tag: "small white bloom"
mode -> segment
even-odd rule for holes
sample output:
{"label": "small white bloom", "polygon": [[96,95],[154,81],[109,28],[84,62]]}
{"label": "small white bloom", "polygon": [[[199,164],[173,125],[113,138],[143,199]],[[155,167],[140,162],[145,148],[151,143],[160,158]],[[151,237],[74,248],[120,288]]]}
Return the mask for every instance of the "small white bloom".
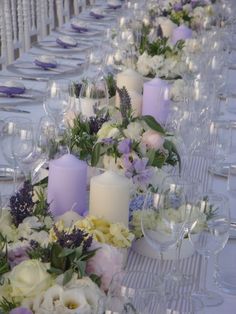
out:
{"label": "small white bloom", "polygon": [[141,135],[143,131],[143,125],[140,123],[136,121],[137,122],[131,122],[124,131],[125,136],[133,140],[139,140],[141,137]]}
{"label": "small white bloom", "polygon": [[140,74],[144,76],[148,76],[152,71],[150,64],[151,62],[151,57],[146,53],[148,52],[144,52],[141,56],[139,56],[137,63],[137,70]]}

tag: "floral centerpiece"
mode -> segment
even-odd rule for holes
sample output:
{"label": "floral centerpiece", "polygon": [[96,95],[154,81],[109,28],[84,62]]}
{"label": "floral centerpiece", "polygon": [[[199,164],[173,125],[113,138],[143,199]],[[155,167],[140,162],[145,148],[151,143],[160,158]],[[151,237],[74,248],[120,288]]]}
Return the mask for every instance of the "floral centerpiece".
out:
{"label": "floral centerpiece", "polygon": [[91,165],[107,169],[111,169],[124,175],[132,180],[135,186],[145,188],[152,182],[156,169],[160,169],[165,165],[169,165],[174,166],[180,163],[180,157],[173,141],[170,141],[173,137],[165,131],[163,127],[151,116],[134,117],[131,108],[131,103],[129,95],[124,86],[121,90],[117,88],[121,99],[120,108],[116,110],[116,119],[112,119],[105,121],[98,118],[84,122],[79,117],[74,121],[74,126],[71,130],[71,149],[73,153],[79,154],[80,158],[86,158]]}
{"label": "floral centerpiece", "polygon": [[9,208],[4,209],[0,222],[0,313],[7,313],[79,313],[96,313],[99,298],[103,296],[109,284],[114,273],[121,270],[124,265],[124,258],[121,250],[130,246],[134,236],[123,224],[112,224],[101,218],[90,216],[69,222],[64,215],[55,222],[49,211],[49,206],[45,199],[42,189],[36,190],[27,180],[21,189],[11,197]]}

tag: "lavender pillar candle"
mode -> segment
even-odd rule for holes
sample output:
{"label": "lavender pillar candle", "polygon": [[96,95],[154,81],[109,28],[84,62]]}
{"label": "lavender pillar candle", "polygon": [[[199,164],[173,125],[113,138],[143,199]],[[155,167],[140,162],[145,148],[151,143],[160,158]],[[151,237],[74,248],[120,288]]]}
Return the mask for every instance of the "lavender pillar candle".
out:
{"label": "lavender pillar candle", "polygon": [[85,162],[78,159],[74,156],[70,154],[67,154],[58,159],[50,161],[49,166],[48,198],[48,202],[50,203],[50,210],[54,216],[58,216],[63,214],[68,211],[73,207],[73,210],[80,214],[82,214],[86,209],[86,192],[87,170],[87,165]]}
{"label": "lavender pillar candle", "polygon": [[171,42],[174,44],[175,44],[180,40],[184,40],[188,39],[192,37],[192,30],[186,26],[185,25],[181,25],[175,29],[174,30],[171,38]]}
{"label": "lavender pillar candle", "polygon": [[142,111],[142,115],[150,115],[154,117],[159,123],[164,124],[166,123],[170,108],[169,93],[169,85],[164,81],[158,78],[156,78],[150,81],[149,81],[144,84],[143,100]]}

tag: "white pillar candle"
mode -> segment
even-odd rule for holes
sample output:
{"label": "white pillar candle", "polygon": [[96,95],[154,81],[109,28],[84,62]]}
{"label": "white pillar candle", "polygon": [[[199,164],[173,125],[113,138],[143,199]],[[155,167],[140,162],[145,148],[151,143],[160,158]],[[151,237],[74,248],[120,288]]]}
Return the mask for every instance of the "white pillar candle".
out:
{"label": "white pillar candle", "polygon": [[122,88],[124,85],[128,91],[131,90],[138,92],[140,94],[142,94],[143,84],[143,79],[141,75],[135,71],[131,69],[128,69],[124,71],[117,74],[117,87]]}
{"label": "white pillar candle", "polygon": [[103,217],[109,221],[113,223],[123,223],[128,227],[129,211],[130,185],[130,181],[126,178],[116,173],[111,171],[107,171],[100,175],[96,176],[91,179],[90,188],[90,197],[89,214],[98,216]]}
{"label": "white pillar candle", "polygon": [[130,91],[128,92],[131,99],[131,102],[132,108],[134,112],[134,116],[141,116],[142,110],[142,95],[138,93],[135,91]]}

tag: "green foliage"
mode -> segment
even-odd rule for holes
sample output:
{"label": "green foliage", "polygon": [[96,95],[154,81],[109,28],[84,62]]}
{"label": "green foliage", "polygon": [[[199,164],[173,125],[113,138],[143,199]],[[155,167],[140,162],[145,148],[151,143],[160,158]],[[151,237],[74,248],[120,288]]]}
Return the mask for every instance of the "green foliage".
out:
{"label": "green foliage", "polygon": [[0,233],[0,284],[4,284],[3,275],[6,273],[10,270],[10,267],[8,263],[8,255],[7,242],[7,238],[5,237]]}
{"label": "green foliage", "polygon": [[33,212],[34,216],[41,217],[39,218],[44,217],[44,218],[50,216],[51,213],[49,211],[49,205],[47,202],[46,194],[45,193],[43,188],[41,186],[39,189],[35,191],[37,198],[37,200],[35,204]]}
{"label": "green foliage", "polygon": [[0,302],[0,313],[3,314],[9,314],[10,311],[15,308],[19,306],[20,304],[13,299],[13,298],[10,300],[8,300],[4,297],[3,296]]}
{"label": "green foliage", "polygon": [[108,74],[105,78],[108,88],[109,98],[110,98],[116,95],[116,80],[114,78],[113,74]]}
{"label": "green foliage", "polygon": [[86,263],[89,259],[95,255],[96,250],[92,250],[88,252],[84,252],[83,247],[69,248],[64,248],[57,243],[53,243],[51,250],[51,259],[50,264],[51,266],[48,272],[57,276],[63,273],[63,285],[65,285],[71,280],[74,273],[76,273],[79,279],[86,275],[85,271]]}
{"label": "green foliage", "polygon": [[170,165],[175,166],[178,162],[179,168],[179,172],[181,172],[181,159],[179,154],[173,142],[169,141],[170,140],[165,140],[163,146],[168,152],[168,157],[165,162]]}
{"label": "green foliage", "polygon": [[141,120],[145,121],[146,124],[153,130],[160,133],[160,134],[165,135],[165,131],[161,125],[156,121],[154,117],[149,115],[145,115],[140,118]]}
{"label": "green foliage", "polygon": [[82,120],[80,116],[74,120],[74,125],[70,130],[71,137],[70,140],[70,151],[76,155],[82,160],[88,160],[90,159],[93,148],[97,140],[97,138],[96,134],[91,134],[90,126],[88,121],[86,120]]}
{"label": "green foliage", "polygon": [[170,16],[169,16],[171,21],[179,26],[180,25],[184,23],[189,25],[191,23],[192,19],[193,18],[189,15],[188,11],[184,10],[179,11],[177,12],[173,10],[173,12],[172,10]]}

